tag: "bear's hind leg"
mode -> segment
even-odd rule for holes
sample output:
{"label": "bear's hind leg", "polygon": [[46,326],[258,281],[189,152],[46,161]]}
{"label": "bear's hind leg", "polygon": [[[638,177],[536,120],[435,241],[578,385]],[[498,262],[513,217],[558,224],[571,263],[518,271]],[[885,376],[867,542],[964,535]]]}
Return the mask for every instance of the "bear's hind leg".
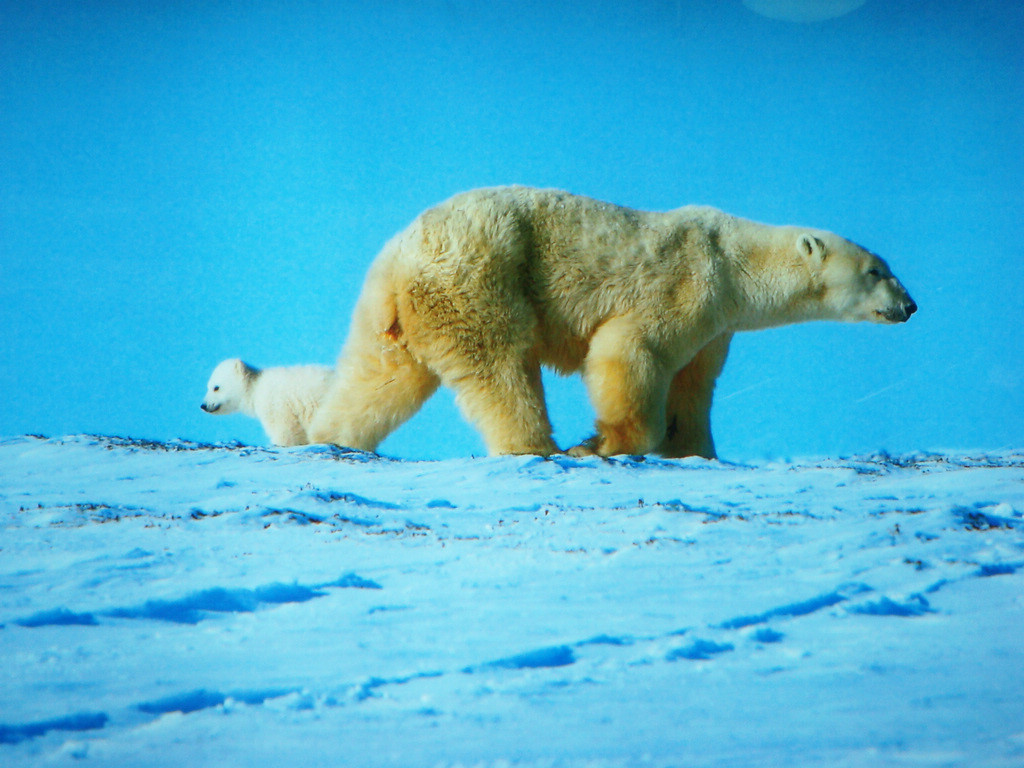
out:
{"label": "bear's hind leg", "polygon": [[456,401],[466,418],[480,431],[490,455],[519,454],[549,455],[559,452],[551,437],[551,428],[545,403],[539,363],[530,355],[523,357],[511,355],[503,360],[497,360],[463,375],[446,377],[446,381],[456,392]]}
{"label": "bear's hind leg", "polygon": [[374,451],[382,440],[417,412],[422,405],[438,388],[439,378],[402,348],[394,347],[371,354],[342,353],[337,371],[309,430],[311,442],[331,443],[361,450]]}
{"label": "bear's hind leg", "polygon": [[665,438],[656,450],[660,455],[671,458],[694,456],[716,459],[716,452],[711,430],[710,415],[715,384],[725,364],[732,334],[726,333],[709,342],[690,362],[675,375],[670,386],[667,401],[667,424]]}

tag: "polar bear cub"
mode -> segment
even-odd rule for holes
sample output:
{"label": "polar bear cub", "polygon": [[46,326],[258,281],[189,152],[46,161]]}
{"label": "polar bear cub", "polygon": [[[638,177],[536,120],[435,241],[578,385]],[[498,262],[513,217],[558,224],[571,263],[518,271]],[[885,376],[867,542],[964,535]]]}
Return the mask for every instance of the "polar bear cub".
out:
{"label": "polar bear cub", "polygon": [[307,365],[258,369],[238,359],[227,359],[216,366],[208,382],[207,392],[201,407],[205,412],[213,414],[228,414],[238,412],[258,418],[271,441],[280,447],[310,444],[308,428],[327,389],[333,372],[328,366]]}

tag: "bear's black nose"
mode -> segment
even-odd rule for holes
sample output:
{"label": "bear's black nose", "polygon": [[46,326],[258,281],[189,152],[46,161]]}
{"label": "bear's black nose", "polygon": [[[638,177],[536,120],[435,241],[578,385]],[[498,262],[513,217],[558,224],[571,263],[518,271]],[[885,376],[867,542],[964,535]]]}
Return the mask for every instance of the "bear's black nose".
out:
{"label": "bear's black nose", "polygon": [[916,304],[913,300],[910,300],[908,305],[905,307],[906,314],[908,318],[917,311],[918,308]]}

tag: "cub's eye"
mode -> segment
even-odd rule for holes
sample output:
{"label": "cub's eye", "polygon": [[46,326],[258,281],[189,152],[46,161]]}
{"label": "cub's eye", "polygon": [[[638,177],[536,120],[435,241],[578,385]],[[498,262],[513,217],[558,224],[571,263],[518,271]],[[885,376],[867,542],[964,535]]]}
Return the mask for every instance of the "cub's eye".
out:
{"label": "cub's eye", "polygon": [[214,392],[218,392],[220,390],[220,386],[218,385],[216,386],[214,386],[213,389]]}
{"label": "cub's eye", "polygon": [[875,267],[871,267],[873,268],[868,269],[866,273],[869,276],[881,279],[882,275],[880,268]]}

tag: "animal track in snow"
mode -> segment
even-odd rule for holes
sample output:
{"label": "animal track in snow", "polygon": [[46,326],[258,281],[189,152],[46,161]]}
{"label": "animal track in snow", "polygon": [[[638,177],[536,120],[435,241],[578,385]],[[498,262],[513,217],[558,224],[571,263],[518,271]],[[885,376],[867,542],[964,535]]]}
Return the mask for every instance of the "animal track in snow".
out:
{"label": "animal track in snow", "polygon": [[576,661],[575,654],[569,646],[561,645],[534,650],[488,662],[481,665],[467,667],[462,671],[470,673],[488,669],[506,669],[515,670],[560,667],[571,665]]}
{"label": "animal track in snow", "polygon": [[277,583],[251,589],[212,588],[193,593],[175,600],[149,600],[138,606],[113,609],[97,613],[88,612],[78,613],[63,607],[37,613],[15,621],[18,626],[30,628],[73,625],[92,626],[99,624],[98,617],[120,619],[152,620],[194,625],[219,613],[253,613],[265,607],[293,603],[301,603],[327,596],[329,588],[382,589],[381,585],[350,572],[332,582],[311,586],[281,584]]}
{"label": "animal track in snow", "polygon": [[104,713],[76,713],[68,716],[30,723],[14,725],[0,723],[0,744],[12,745],[43,736],[53,731],[78,732],[101,729],[107,724],[109,717]]}
{"label": "animal track in snow", "polygon": [[687,645],[670,651],[665,657],[667,661],[674,661],[682,659],[691,660],[709,660],[714,656],[734,650],[735,646],[730,643],[718,643],[713,641],[696,638]]}
{"label": "animal track in snow", "polygon": [[137,710],[146,714],[159,715],[177,712],[187,714],[223,705],[230,700],[237,701],[250,705],[262,704],[269,699],[278,698],[300,691],[293,689],[278,689],[243,691],[235,691],[228,693],[201,689],[170,696],[136,705]]}
{"label": "animal track in snow", "polygon": [[361,496],[357,494],[349,492],[329,491],[318,490],[313,493],[313,498],[320,502],[327,503],[342,503],[348,505],[375,509],[392,510],[402,509],[400,505],[393,503]]}
{"label": "animal track in snow", "polygon": [[954,518],[960,527],[970,531],[1012,530],[1024,524],[1019,518],[1008,517],[1002,514],[994,514],[998,512],[1003,512],[1008,505],[976,504],[971,507],[957,507],[952,510]]}
{"label": "animal track in snow", "polygon": [[1011,575],[1015,574],[1018,570],[1024,567],[1024,563],[1015,563],[1011,564],[1005,563],[999,564],[983,565],[976,571],[975,575],[983,578],[996,576]]}
{"label": "animal track in snow", "polygon": [[915,595],[905,602],[896,602],[884,596],[876,601],[870,601],[852,606],[848,609],[852,613],[865,615],[880,616],[911,617],[920,616],[933,612],[927,600],[922,595]]}
{"label": "animal track in snow", "polygon": [[47,626],[94,626],[99,623],[93,613],[76,613],[64,608],[51,609],[53,610],[42,611],[22,619],[16,620],[13,623],[19,626],[29,628],[35,628]]}
{"label": "animal track in snow", "polygon": [[806,600],[777,607],[761,613],[737,617],[724,621],[718,626],[722,629],[740,629],[751,626],[766,623],[773,618],[799,617],[804,616],[849,600],[852,596],[872,591],[872,587],[862,584],[850,584]]}

